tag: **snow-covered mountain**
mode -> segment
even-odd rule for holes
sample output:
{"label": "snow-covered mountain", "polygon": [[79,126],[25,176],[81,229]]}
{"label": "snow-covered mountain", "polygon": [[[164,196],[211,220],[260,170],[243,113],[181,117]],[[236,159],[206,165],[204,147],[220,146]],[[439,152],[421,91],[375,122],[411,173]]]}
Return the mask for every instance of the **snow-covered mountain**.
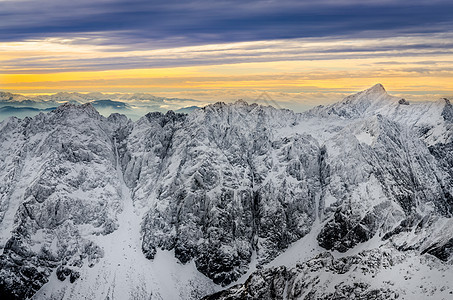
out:
{"label": "snow-covered mountain", "polygon": [[15,94],[7,92],[0,92],[0,101],[18,101],[18,102],[26,100],[26,97],[22,95],[18,94]]}
{"label": "snow-covered mountain", "polygon": [[98,92],[94,93],[60,92],[55,94],[45,95],[26,96],[7,92],[0,92],[0,122],[12,116],[23,118],[26,117],[33,117],[41,111],[47,111],[52,110],[65,103],[78,104],[82,104],[91,103],[101,115],[108,117],[111,113],[118,113],[123,114],[135,121],[148,112],[153,111],[165,112],[172,110],[182,113],[189,113],[201,107],[195,105],[187,106],[190,104],[198,104],[199,100],[189,99],[159,97],[146,93],[121,94],[119,93],[102,93]]}
{"label": "snow-covered mountain", "polygon": [[182,99],[176,98],[160,97],[147,93],[109,93],[93,92],[89,93],[67,92],[59,92],[55,94],[48,94],[29,96],[0,91],[0,102],[12,102],[17,103],[31,101],[35,103],[48,103],[54,105],[56,102],[61,104],[67,102],[75,104],[82,104],[99,100],[103,100],[110,99],[119,101],[136,102],[146,102],[158,104],[159,103],[166,103],[174,101],[189,101],[193,102],[197,100],[189,99]]}
{"label": "snow-covered mountain", "polygon": [[301,114],[239,101],[231,104],[219,103],[209,105],[190,114],[150,113],[135,122],[122,115],[101,116],[91,104],[78,105],[66,104],[51,112],[26,119],[9,118],[0,124],[0,292],[3,299],[181,299],[349,299],[355,297],[361,299],[451,299],[453,291],[452,251],[453,247],[453,126],[453,107],[447,98],[436,102],[414,103],[388,95],[381,84],[326,107],[318,107]]}

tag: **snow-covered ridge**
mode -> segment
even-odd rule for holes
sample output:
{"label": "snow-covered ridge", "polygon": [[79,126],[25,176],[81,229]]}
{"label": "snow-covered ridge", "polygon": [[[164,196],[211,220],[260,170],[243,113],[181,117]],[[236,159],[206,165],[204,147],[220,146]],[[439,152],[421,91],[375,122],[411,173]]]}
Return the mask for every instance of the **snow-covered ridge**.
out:
{"label": "snow-covered ridge", "polygon": [[[157,101],[165,100],[170,101],[181,100],[183,99],[160,97],[147,93],[109,93],[93,92],[89,93],[67,92],[59,92],[55,94],[43,95],[28,96],[6,92],[0,92],[0,101],[11,102],[33,101],[39,103],[39,102],[60,103],[68,102],[76,104],[83,104],[92,101],[108,99],[112,99],[128,101],[142,101],[146,100]],[[189,98],[184,100],[190,100]]]}
{"label": "snow-covered ridge", "polygon": [[[403,298],[411,296],[395,280],[387,284],[382,264],[373,265],[373,274],[384,274],[368,278],[366,282],[354,280],[355,272],[344,273],[337,267],[345,261],[360,268],[368,258],[388,260],[387,253],[401,263],[415,274],[421,274],[412,264],[429,256],[439,275],[452,276],[445,266],[451,259],[451,219],[453,212],[453,177],[452,108],[449,100],[427,103],[410,103],[389,95],[381,85],[377,85],[330,106],[317,108],[302,114],[240,101],[229,104],[218,102],[187,115],[173,113],[150,113],[135,122],[122,115],[101,116],[91,104],[78,105],[66,104],[49,113],[23,119],[12,118],[0,124],[0,294],[10,298],[63,299],[85,298],[96,299],[117,298],[198,299],[225,286],[243,282],[253,269],[259,269],[249,280],[253,289],[267,288],[271,277],[289,288],[280,292],[291,298],[296,292],[292,280],[302,275],[314,280],[307,293],[335,281],[339,290],[325,291],[347,297],[357,292],[361,295],[380,294],[388,298],[397,293]],[[442,282],[442,286],[428,280],[426,284],[443,292],[421,291],[418,296],[447,295],[448,282]],[[314,282],[329,268],[336,269],[330,276]],[[329,263],[313,271],[312,266],[321,260]],[[270,265],[277,269],[260,269]]]}

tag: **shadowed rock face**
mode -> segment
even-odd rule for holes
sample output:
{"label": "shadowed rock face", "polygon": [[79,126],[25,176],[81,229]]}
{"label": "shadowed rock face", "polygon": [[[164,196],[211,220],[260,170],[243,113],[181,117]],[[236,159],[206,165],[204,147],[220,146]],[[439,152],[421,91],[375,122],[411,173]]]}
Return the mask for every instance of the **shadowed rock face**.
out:
{"label": "shadowed rock face", "polygon": [[[442,234],[434,230],[451,218],[453,210],[451,105],[445,100],[434,103],[402,105],[401,99],[389,96],[380,84],[331,106],[315,109],[303,114],[240,102],[232,104],[217,103],[198,110],[189,115],[169,113],[149,113],[135,123],[116,113],[105,119],[90,105],[65,104],[52,112],[21,120],[12,118],[0,124],[0,219],[1,223],[0,292],[11,298],[29,298],[48,281],[55,270],[57,280],[68,280],[76,285],[83,276],[81,269],[94,266],[104,257],[104,249],[94,242],[96,236],[107,236],[119,228],[118,214],[122,212],[124,199],[121,189],[123,180],[130,190],[135,209],[143,217],[140,230],[142,254],[152,261],[160,250],[173,250],[176,258],[184,264],[193,261],[197,269],[216,283],[225,286],[235,281],[247,271],[254,256],[259,267],[268,263],[309,232],[315,232],[319,246],[331,251],[345,252],[379,235],[401,251],[415,250],[434,255],[445,261],[451,258],[451,241],[435,237]],[[236,291],[246,299],[285,297],[281,285],[293,283],[297,271],[284,267],[261,270]],[[363,297],[393,297],[390,290],[375,290],[365,282],[349,282],[322,296],[333,300],[354,293]],[[235,293],[231,290],[214,295],[214,299],[231,299]],[[328,265],[333,264],[332,259],[323,257],[315,261]],[[318,284],[313,281],[307,291],[315,290]],[[301,288],[294,286],[292,294],[296,295]],[[306,299],[316,299],[316,292]]]}
{"label": "shadowed rock face", "polygon": [[[286,114],[294,120],[295,114],[245,104],[227,105],[219,103],[208,107],[183,123],[173,120],[169,122],[152,119],[155,125],[146,135],[157,137],[163,131],[166,137],[162,140],[156,139],[140,158],[131,155],[131,160],[140,160],[142,164],[137,167],[143,170],[143,161],[159,161],[158,169],[147,177],[140,171],[140,178],[135,184],[136,191],[149,190],[157,191],[156,201],[148,212],[143,225],[143,250],[148,258],[153,258],[158,248],[174,250],[177,258],[184,263],[194,258],[197,269],[218,283],[224,285],[234,281],[247,270],[253,252],[257,251],[259,262],[269,261],[289,245],[303,236],[309,231],[315,218],[315,196],[319,191],[318,165],[319,145],[310,135],[298,135],[288,138],[275,137],[270,129],[274,121],[271,114]],[[155,185],[149,186],[152,177]],[[136,145],[129,143],[131,150]],[[165,156],[160,155],[163,147]]]}

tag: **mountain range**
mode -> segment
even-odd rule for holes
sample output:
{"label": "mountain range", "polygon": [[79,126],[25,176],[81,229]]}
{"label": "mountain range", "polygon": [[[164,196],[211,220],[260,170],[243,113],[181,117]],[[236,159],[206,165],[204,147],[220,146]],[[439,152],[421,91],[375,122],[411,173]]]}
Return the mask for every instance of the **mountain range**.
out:
{"label": "mountain range", "polygon": [[21,102],[30,103],[31,100],[35,103],[58,103],[67,102],[77,104],[82,104],[98,100],[111,99],[129,101],[152,101],[157,102],[185,100],[194,100],[192,99],[184,99],[174,98],[160,97],[147,93],[109,93],[93,92],[89,93],[67,92],[59,92],[55,94],[28,96],[6,92],[0,92],[0,101],[5,102]]}
{"label": "mountain range", "polygon": [[0,294],[2,299],[360,299],[451,299],[453,292],[453,218],[453,107],[448,99],[414,103],[388,94],[382,85],[378,84],[329,106],[319,106],[303,113],[239,101],[229,104],[220,102],[197,109],[190,114],[179,114],[172,111],[149,113],[135,121],[117,112],[104,118],[90,102],[81,105],[66,103],[49,112],[22,119],[11,117],[0,123]]}
{"label": "mountain range", "polygon": [[0,121],[12,116],[23,118],[26,117],[32,117],[41,112],[52,110],[64,103],[79,104],[91,103],[98,111],[101,115],[108,116],[113,113],[121,113],[134,120],[138,120],[141,116],[150,111],[156,111],[165,112],[172,109],[176,112],[189,113],[201,107],[194,105],[187,105],[199,102],[193,99],[187,99],[159,97],[146,93],[135,93],[131,94],[111,93],[106,94],[98,92],[94,93],[61,92],[49,95],[42,95],[28,96],[6,92],[0,92]]}

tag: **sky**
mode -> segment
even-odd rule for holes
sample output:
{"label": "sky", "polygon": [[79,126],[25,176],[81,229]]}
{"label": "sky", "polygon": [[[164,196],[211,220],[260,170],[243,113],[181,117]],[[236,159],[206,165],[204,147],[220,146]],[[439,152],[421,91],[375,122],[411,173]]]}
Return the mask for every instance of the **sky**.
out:
{"label": "sky", "polygon": [[449,0],[403,0],[399,1],[347,0],[212,1],[200,0],[181,1],[127,0],[39,0],[0,0],[0,91],[28,94],[48,94],[62,91],[81,92],[145,92],[160,96],[198,99],[205,102],[232,101],[241,98],[251,102],[265,95],[287,107],[299,110],[319,104],[332,103],[351,93],[365,89],[377,83],[383,84],[390,93],[414,100],[434,100],[440,97],[453,97],[453,2]]}

